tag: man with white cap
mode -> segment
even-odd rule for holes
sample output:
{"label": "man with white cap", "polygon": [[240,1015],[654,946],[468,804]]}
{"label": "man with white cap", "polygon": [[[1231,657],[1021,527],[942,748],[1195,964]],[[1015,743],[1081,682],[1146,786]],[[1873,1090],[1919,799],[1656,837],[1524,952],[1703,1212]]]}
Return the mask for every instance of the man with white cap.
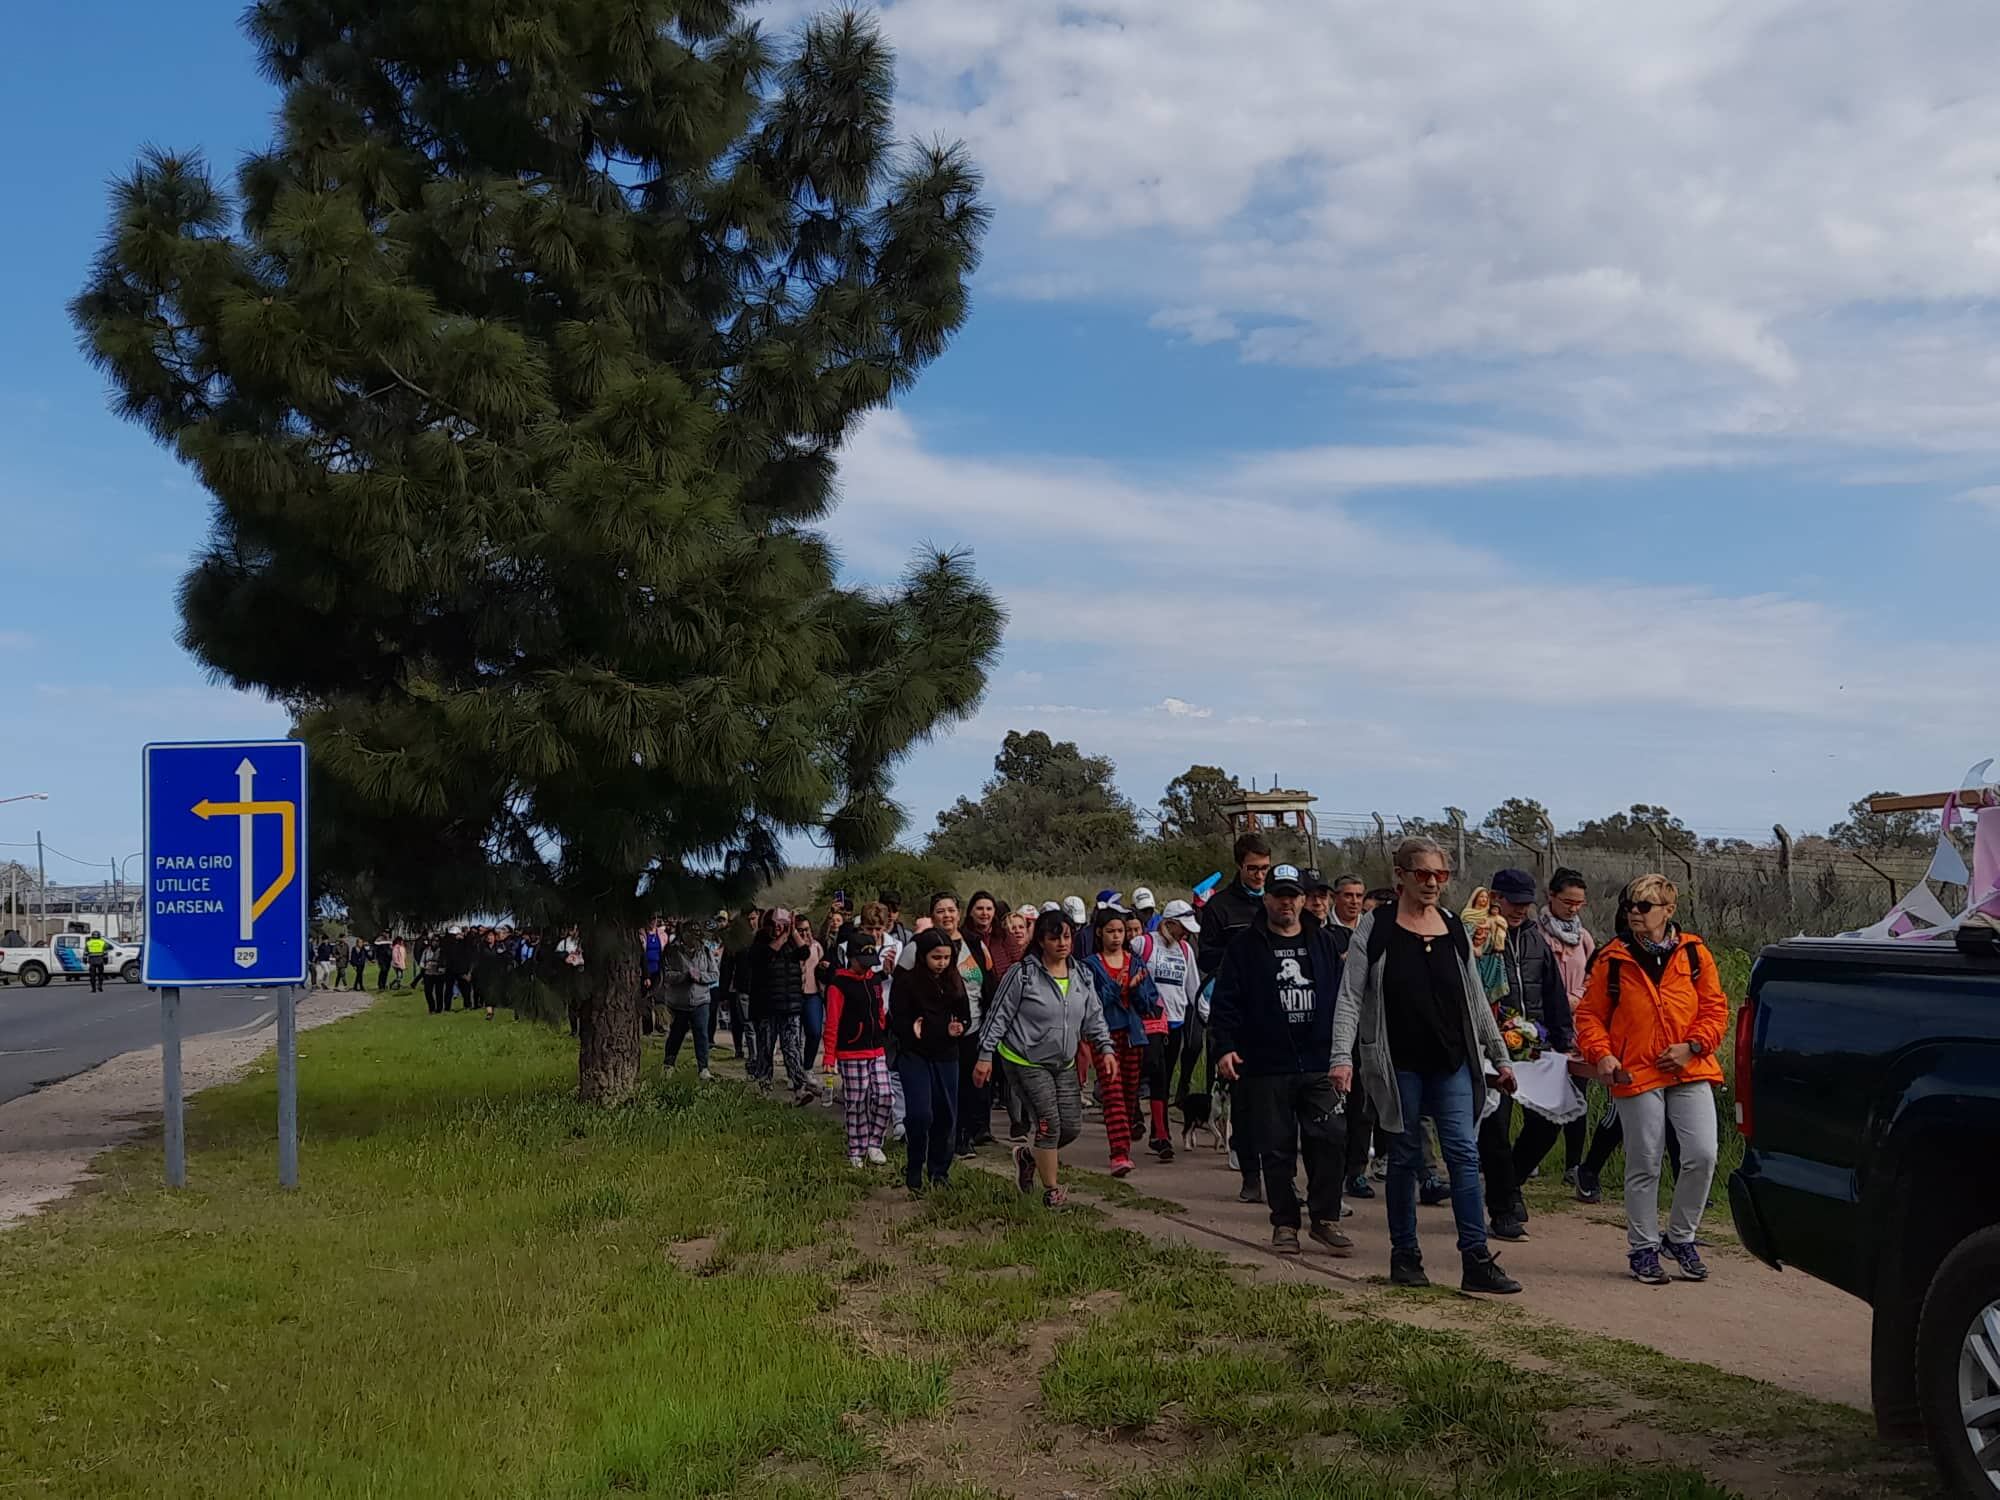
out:
{"label": "man with white cap", "polygon": [[1154,894],[1149,888],[1139,887],[1133,893],[1132,908],[1140,920],[1146,933],[1150,934],[1156,932],[1162,919]]}
{"label": "man with white cap", "polygon": [[1332,1078],[1336,997],[1342,980],[1346,944],[1344,931],[1323,925],[1305,909],[1305,886],[1299,869],[1280,863],[1263,886],[1263,909],[1250,927],[1231,941],[1215,986],[1211,1016],[1217,1073],[1232,1082],[1237,1118],[1249,1117],[1270,1210],[1274,1250],[1291,1256],[1300,1253],[1301,1208],[1294,1183],[1295,1168],[1303,1147],[1311,1238],[1336,1256],[1351,1256],[1354,1244],[1339,1228],[1346,1126],[1344,1101]]}
{"label": "man with white cap", "polygon": [[1073,956],[1080,959],[1089,955],[1092,945],[1092,935],[1089,909],[1081,896],[1070,895],[1064,898],[1061,904],[1064,913],[1072,928]]}

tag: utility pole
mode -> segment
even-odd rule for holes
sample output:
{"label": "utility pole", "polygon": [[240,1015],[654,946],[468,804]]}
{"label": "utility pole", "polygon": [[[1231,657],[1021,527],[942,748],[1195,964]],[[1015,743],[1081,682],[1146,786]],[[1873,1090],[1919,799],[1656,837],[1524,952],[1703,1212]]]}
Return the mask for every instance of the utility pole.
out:
{"label": "utility pole", "polygon": [[37,930],[31,935],[37,942],[46,941],[47,897],[44,850],[42,833],[38,830],[36,835],[38,900],[39,912]]}

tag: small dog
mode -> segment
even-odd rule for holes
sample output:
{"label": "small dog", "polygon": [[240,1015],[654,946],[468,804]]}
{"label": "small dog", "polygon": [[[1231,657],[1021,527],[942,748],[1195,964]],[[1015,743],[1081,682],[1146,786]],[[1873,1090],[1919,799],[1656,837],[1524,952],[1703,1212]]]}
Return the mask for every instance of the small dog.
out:
{"label": "small dog", "polygon": [[1226,1151],[1229,1129],[1229,1098],[1226,1086],[1213,1093],[1188,1093],[1181,1101],[1183,1120],[1182,1141],[1183,1149],[1192,1150],[1200,1142],[1216,1152]]}

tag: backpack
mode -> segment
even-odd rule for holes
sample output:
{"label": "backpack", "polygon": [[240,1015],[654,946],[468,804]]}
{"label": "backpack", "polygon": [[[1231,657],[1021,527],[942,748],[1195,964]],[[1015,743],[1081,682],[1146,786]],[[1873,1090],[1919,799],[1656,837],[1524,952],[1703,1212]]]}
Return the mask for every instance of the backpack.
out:
{"label": "backpack", "polygon": [[[1701,970],[1701,944],[1697,942],[1688,942],[1684,936],[1680,950],[1687,955],[1687,966],[1690,980],[1698,989]],[[1622,965],[1615,965],[1611,971],[1607,988],[1607,1015],[1614,1014],[1620,999],[1622,974]],[[1586,966],[1586,976],[1609,945],[1605,944],[1595,948]]]}

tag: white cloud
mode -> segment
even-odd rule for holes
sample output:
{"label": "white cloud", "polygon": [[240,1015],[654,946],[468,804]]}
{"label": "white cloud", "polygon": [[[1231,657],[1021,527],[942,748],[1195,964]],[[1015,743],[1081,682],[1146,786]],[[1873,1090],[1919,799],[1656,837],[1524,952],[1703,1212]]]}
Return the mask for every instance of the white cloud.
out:
{"label": "white cloud", "polygon": [[2000,485],[1988,485],[1966,489],[1950,497],[1956,502],[1973,504],[2000,515]]}
{"label": "white cloud", "polygon": [[[1666,802],[1700,825],[1822,827],[1868,788],[1957,774],[1939,748],[2000,744],[2000,707],[1968,691],[1946,626],[1925,631],[1874,611],[1865,594],[1846,603],[1708,584],[1693,552],[1660,569],[1634,551],[1626,574],[1580,574],[1557,547],[1509,555],[1488,542],[1474,505],[1448,515],[1397,496],[1413,471],[1360,450],[1246,456],[1181,486],[1105,465],[1051,459],[956,458],[931,451],[905,417],[875,421],[842,456],[847,498],[833,523],[850,556],[892,557],[917,536],[974,548],[979,571],[999,589],[1012,617],[994,694],[974,720],[912,760],[903,795],[918,812],[976,782],[1005,730],[1043,727],[1118,761],[1122,785],[1141,802],[1193,762],[1312,786],[1329,806],[1425,811],[1453,803],[1481,810],[1510,795],[1538,795],[1564,819],[1593,815],[1638,799]],[[1459,445],[1440,445],[1417,469],[1470,485],[1537,467],[1558,473],[1560,449],[1505,448],[1480,438],[1482,462],[1462,464]],[[1614,472],[1631,457],[1607,447],[1574,467]],[[1315,486],[1353,456],[1347,489]]]}
{"label": "white cloud", "polygon": [[901,65],[903,129],[965,137],[988,172],[1009,230],[994,279],[1138,301],[1162,328],[1196,340],[1237,338],[1251,359],[1418,362],[1421,387],[1442,357],[1492,366],[1467,392],[1614,430],[1631,424],[1683,434],[1798,435],[1990,451],[2000,440],[2000,366],[1992,357],[2000,289],[2000,92],[1990,86],[2000,13],[1982,0],[1940,0],[1916,9],[1864,0],[1650,0],[1593,9],[1562,0],[1416,0],[1390,7],[1359,0],[1240,0],[1225,6],[1138,0],[900,0],[883,13]]}
{"label": "white cloud", "polygon": [[1241,331],[1235,322],[1224,316],[1212,307],[1165,308],[1152,317],[1150,326],[1182,335],[1197,346],[1233,340],[1240,336]]}

